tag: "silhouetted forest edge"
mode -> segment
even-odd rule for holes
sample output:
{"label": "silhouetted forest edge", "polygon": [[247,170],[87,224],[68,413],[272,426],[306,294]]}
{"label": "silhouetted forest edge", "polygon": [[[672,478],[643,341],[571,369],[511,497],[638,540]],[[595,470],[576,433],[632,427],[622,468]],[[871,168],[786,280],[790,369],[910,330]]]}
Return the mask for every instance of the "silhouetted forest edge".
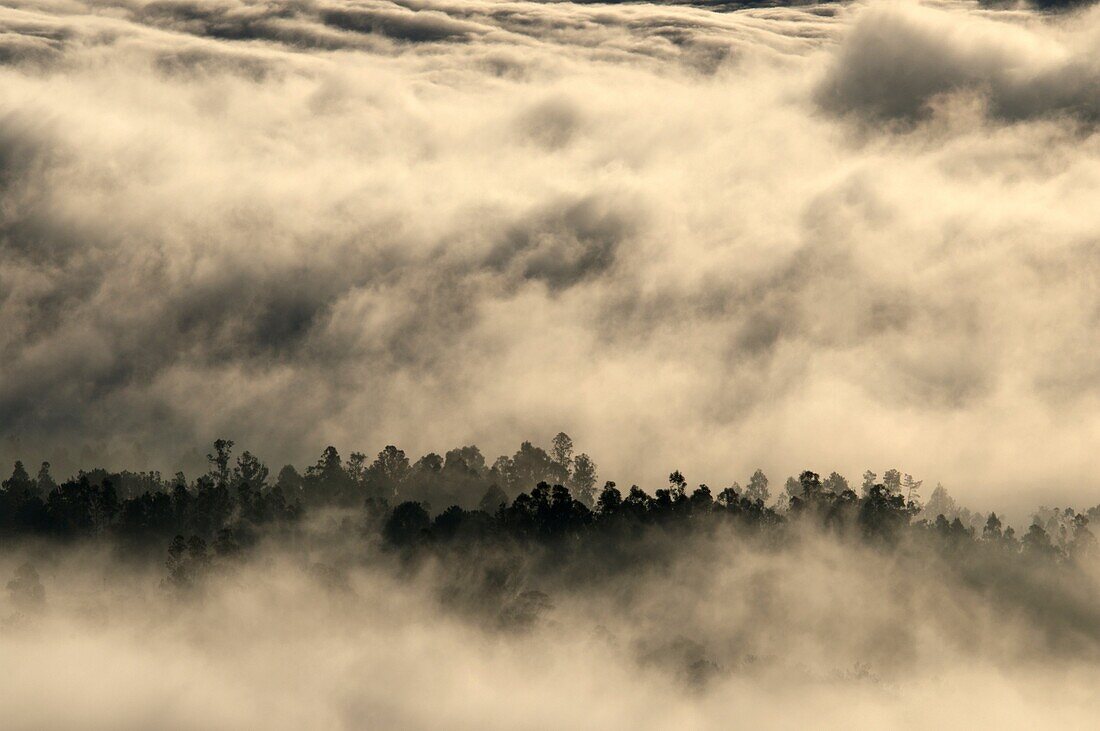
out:
{"label": "silhouetted forest edge", "polygon": [[[1095,551],[1096,540],[1088,525],[1100,509],[1040,508],[1021,537],[994,513],[983,515],[957,505],[941,485],[922,500],[922,482],[893,468],[880,476],[868,470],[855,487],[836,471],[824,478],[808,469],[773,491],[767,475],[757,469],[743,486],[735,482],[716,491],[704,483],[692,488],[680,471],[671,472],[667,485],[650,493],[635,485],[623,489],[610,480],[597,487],[597,464],[561,432],[547,450],[525,441],[512,456],[502,456],[490,465],[475,445],[453,449],[442,456],[431,452],[413,463],[397,446],[387,446],[372,460],[359,451],[345,459],[331,445],[303,473],[289,463],[272,476],[268,467],[247,450],[234,457],[232,440],[217,439],[207,457],[208,471],[190,480],[182,471],[167,479],[160,472],[81,470],[58,485],[46,461],[33,477],[18,460],[0,492],[0,539],[9,547],[26,541],[74,542],[89,540],[112,542],[125,557],[167,557],[166,586],[191,587],[213,562],[240,556],[264,538],[290,541],[308,515],[338,508],[344,516],[342,526],[405,560],[480,547],[502,547],[550,554],[564,564],[570,556],[619,553],[616,565],[627,567],[653,558],[652,552],[627,550],[654,532],[674,538],[731,530],[755,540],[780,545],[791,538],[792,526],[811,526],[841,539],[887,547],[921,543],[957,556],[974,554],[1024,563],[1043,561],[1070,566]],[[33,596],[37,581],[32,567],[26,565],[9,585],[11,592]]]}

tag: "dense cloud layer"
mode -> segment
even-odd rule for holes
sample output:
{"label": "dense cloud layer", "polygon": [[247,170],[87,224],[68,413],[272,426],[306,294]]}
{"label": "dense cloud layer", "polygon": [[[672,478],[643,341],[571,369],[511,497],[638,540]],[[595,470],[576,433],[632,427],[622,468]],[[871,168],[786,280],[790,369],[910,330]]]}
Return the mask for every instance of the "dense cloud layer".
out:
{"label": "dense cloud layer", "polygon": [[966,5],[856,4],[727,12],[672,6],[497,2],[103,2],[40,0],[0,9],[0,429],[37,456],[90,442],[123,453],[135,444],[167,470],[187,447],[225,434],[269,459],[306,459],[327,443],[372,452],[393,441],[413,453],[476,442],[489,454],[513,451],[517,434],[543,440],[563,428],[597,458],[607,479],[653,481],[678,466],[693,480],[721,484],[761,466],[778,477],[804,467],[849,473],[895,465],[998,508],[1010,501],[1096,503],[1090,447],[1100,435],[1098,227],[1100,68],[1090,52],[1100,28],[1098,13],[1053,17]]}
{"label": "dense cloud layer", "polygon": [[[881,545],[856,546],[808,532],[779,548],[726,531],[675,540],[657,528],[649,534],[648,560],[615,555],[583,561],[557,550],[560,570],[535,569],[537,552],[426,562],[416,570],[354,538],[355,532],[318,530],[282,548],[264,546],[248,559],[227,559],[192,593],[176,593],[157,583],[158,571],[129,568],[87,550],[36,551],[38,602],[16,588],[0,596],[0,668],[7,680],[0,687],[6,729],[215,729],[502,728],[728,728],[732,718],[759,728],[974,728],[1088,727],[1097,712],[1095,661],[1100,645],[1094,566],[1032,565],[1018,555],[1016,571],[973,582],[975,572],[1011,568],[1011,563],[968,566],[931,551],[896,551]],[[0,564],[0,576],[11,576],[23,558],[8,551]],[[633,561],[631,570],[615,567],[617,558]]]}
{"label": "dense cloud layer", "polygon": [[856,112],[888,119],[923,120],[935,115],[934,102],[939,95],[973,92],[990,116],[1008,121],[1065,116],[1083,123],[1095,123],[1100,109],[1100,67],[1093,54],[1095,30],[1064,38],[1006,26],[1003,22],[911,8],[903,12],[889,6],[877,6],[866,12],[846,38],[829,77],[819,90],[818,101],[823,107],[840,114]]}

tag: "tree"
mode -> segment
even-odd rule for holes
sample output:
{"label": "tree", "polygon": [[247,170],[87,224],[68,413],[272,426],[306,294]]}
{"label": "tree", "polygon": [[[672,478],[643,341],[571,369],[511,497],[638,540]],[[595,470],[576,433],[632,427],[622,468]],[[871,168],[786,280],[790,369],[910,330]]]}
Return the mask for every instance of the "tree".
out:
{"label": "tree", "polygon": [[861,487],[861,492],[863,497],[866,498],[877,483],[877,474],[872,471],[868,470],[863,473]]}
{"label": "tree", "polygon": [[674,502],[684,498],[686,493],[687,481],[683,474],[678,469],[669,475],[669,483],[670,487],[669,492],[670,497]]}
{"label": "tree", "polygon": [[240,553],[241,549],[241,543],[237,532],[231,527],[227,526],[220,529],[216,535],[212,546],[215,554],[220,557],[226,557],[235,555]]}
{"label": "tree", "polygon": [[841,475],[833,470],[823,483],[823,488],[829,492],[838,496],[850,489],[848,481]]}
{"label": "tree", "polygon": [[1087,557],[1095,554],[1097,545],[1097,540],[1095,536],[1088,527],[1089,523],[1089,519],[1087,515],[1083,514],[1076,514],[1073,520],[1073,538],[1070,547],[1070,553],[1075,558]]}
{"label": "tree", "polygon": [[171,506],[175,525],[179,527],[183,526],[192,520],[192,494],[188,491],[185,478],[182,472],[177,473],[177,478],[171,489]]}
{"label": "tree", "polygon": [[1033,523],[1029,528],[1027,533],[1022,540],[1024,550],[1030,555],[1041,557],[1045,557],[1050,556],[1056,553],[1056,549],[1052,545],[1049,535],[1038,523]]}
{"label": "tree", "polygon": [[982,535],[983,539],[989,541],[999,541],[1003,538],[1002,529],[1002,521],[996,516],[995,512],[991,512],[987,519]]}
{"label": "tree", "polygon": [[449,471],[454,470],[468,471],[477,476],[483,476],[487,471],[485,459],[480,450],[477,446],[472,445],[449,450],[445,455],[444,469]]}
{"label": "tree", "polygon": [[34,484],[21,461],[15,461],[12,474],[8,480],[3,481],[2,486],[8,493],[15,495],[21,495],[33,491]]}
{"label": "tree", "polygon": [[896,494],[900,495],[902,492],[901,473],[896,469],[890,469],[884,474],[882,482],[883,486],[892,494]]}
{"label": "tree", "polygon": [[358,485],[364,482],[366,475],[366,455],[361,452],[352,452],[348,459],[345,471],[352,480]]}
{"label": "tree", "polygon": [[119,510],[120,504],[112,481],[106,478],[91,494],[90,514],[92,518],[92,529],[98,534],[105,532],[112,523]]}
{"label": "tree", "polygon": [[559,432],[553,439],[550,454],[555,464],[559,466],[566,475],[570,474],[573,462],[573,454],[574,446],[571,438],[563,432]]}
{"label": "tree", "polygon": [[211,536],[226,523],[232,514],[233,508],[233,500],[226,486],[213,483],[207,476],[196,481],[196,489],[192,501],[187,530],[197,535]]}
{"label": "tree", "polygon": [[206,455],[210,466],[209,474],[216,485],[228,486],[230,481],[230,469],[229,465],[232,448],[234,444],[233,440],[217,439],[214,443],[214,452]]}
{"label": "tree", "polygon": [[399,488],[411,471],[409,460],[403,451],[392,445],[387,445],[378,455],[368,470],[368,483],[371,488],[372,495],[389,500],[396,496]]}
{"label": "tree", "polygon": [[492,483],[478,503],[478,509],[491,515],[495,514],[501,507],[506,505],[508,501],[507,495],[504,492],[498,485]]}
{"label": "tree", "polygon": [[529,441],[524,441],[513,457],[504,461],[498,460],[497,464],[501,465],[505,472],[506,484],[513,493],[525,491],[543,481],[549,482],[558,479],[565,479],[561,474],[561,469],[543,449],[535,446]]}
{"label": "tree", "polygon": [[400,504],[392,511],[383,528],[383,536],[392,545],[400,547],[410,546],[424,540],[427,536],[431,523],[428,513],[420,503],[409,501]]}
{"label": "tree", "polygon": [[906,504],[915,508],[919,508],[920,496],[919,490],[924,480],[915,480],[911,474],[905,474],[901,484],[901,489],[904,491]]}
{"label": "tree", "polygon": [[784,487],[784,493],[787,498],[800,498],[802,491],[802,486],[798,479],[790,475],[785,482]]}
{"label": "tree", "polygon": [[421,457],[412,468],[413,473],[422,473],[434,475],[438,475],[443,469],[443,458],[439,455],[435,453],[430,453]]}
{"label": "tree", "polygon": [[710,488],[705,484],[700,484],[689,498],[691,506],[693,512],[705,512],[710,510],[713,506],[714,501]]}
{"label": "tree", "polygon": [[495,460],[489,471],[489,478],[507,487],[511,488],[511,477],[513,469],[513,464],[512,459],[506,456],[502,455]]}
{"label": "tree", "polygon": [[961,539],[965,538],[969,539],[973,538],[973,529],[966,526],[958,516],[951,523],[951,532],[953,537],[957,539]]}
{"label": "tree", "polygon": [[649,510],[653,501],[638,485],[632,485],[626,497],[623,501],[623,505],[624,511],[636,519],[644,518],[646,514]]}
{"label": "tree", "polygon": [[36,478],[36,488],[37,492],[40,496],[47,495],[57,488],[57,484],[50,473],[51,464],[47,461],[43,461]]}
{"label": "tree", "polygon": [[901,495],[890,491],[882,483],[872,487],[869,493],[860,506],[859,522],[866,536],[888,540],[893,540],[901,528],[909,522],[909,515]]}
{"label": "tree", "polygon": [[233,483],[238,486],[246,484],[257,491],[263,490],[266,486],[269,470],[259,459],[246,450],[238,457],[233,476]]}
{"label": "tree", "polygon": [[924,514],[930,516],[943,515],[949,518],[956,516],[959,512],[958,508],[953,498],[951,498],[942,484],[937,483],[937,485],[923,509]]}
{"label": "tree", "polygon": [[294,500],[302,497],[303,484],[303,480],[297,469],[293,465],[287,464],[281,468],[277,477],[275,487],[281,490],[284,495],[289,499]]}
{"label": "tree", "polygon": [[809,470],[805,470],[800,474],[798,482],[800,487],[800,496],[806,499],[816,499],[820,494],[822,490],[822,483],[819,475]]}
{"label": "tree", "polygon": [[574,499],[568,489],[562,485],[554,485],[549,487],[549,508],[545,515],[542,531],[552,536],[559,536],[576,531],[591,521],[591,513],[585,505]]}
{"label": "tree", "polygon": [[326,447],[321,456],[315,464],[307,468],[304,480],[305,488],[305,497],[312,502],[317,503],[333,502],[351,505],[357,493],[355,484],[344,469],[342,460],[337,449],[331,445]]}
{"label": "tree", "polygon": [[408,474],[410,469],[410,463],[404,451],[392,445],[388,445],[379,453],[369,469],[374,477],[380,477],[400,483]]}
{"label": "tree", "polygon": [[753,474],[745,490],[745,497],[750,500],[762,503],[767,503],[770,497],[768,487],[769,483],[768,479],[761,469],[757,469]]}
{"label": "tree", "polygon": [[740,486],[735,481],[731,486],[727,487],[720,491],[716,497],[716,501],[721,507],[729,509],[735,507],[738,503],[740,499]]}
{"label": "tree", "polygon": [[[439,491],[438,497],[467,509],[476,508],[479,500],[485,493],[486,489],[493,483],[489,478],[484,458],[477,446],[467,446],[447,451],[443,459],[442,470],[437,479]],[[504,480],[498,477],[498,484]]]}
{"label": "tree", "polygon": [[323,480],[334,481],[346,474],[342,467],[341,458],[336,447],[329,445],[323,452],[317,463],[307,469],[307,476],[314,476]]}
{"label": "tree", "polygon": [[403,499],[419,501],[431,512],[431,503],[436,500],[441,505],[450,505],[459,502],[458,496],[450,491],[442,477],[443,467],[443,458],[435,453],[430,453],[421,457],[410,469],[407,475],[402,481],[401,495]]}
{"label": "tree", "polygon": [[616,488],[616,483],[608,481],[601,492],[596,504],[596,512],[599,517],[606,518],[614,515],[620,510],[623,500],[621,492]]}
{"label": "tree", "polygon": [[950,533],[951,524],[941,512],[935,519],[933,526],[937,533],[944,537],[948,536]]}
{"label": "tree", "polygon": [[575,492],[580,500],[589,506],[594,505],[594,489],[597,479],[596,465],[586,453],[580,453],[573,461],[573,471],[568,483],[570,488]]}

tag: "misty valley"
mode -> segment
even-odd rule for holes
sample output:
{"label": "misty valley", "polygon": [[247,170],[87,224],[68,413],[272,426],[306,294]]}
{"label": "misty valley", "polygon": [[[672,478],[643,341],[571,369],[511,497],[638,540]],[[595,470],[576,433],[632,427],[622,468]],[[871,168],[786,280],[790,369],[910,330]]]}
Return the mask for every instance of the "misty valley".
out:
{"label": "misty valley", "polygon": [[[731,712],[761,725],[787,725],[783,703],[799,701],[794,723],[860,728],[859,714],[887,711],[903,726],[964,724],[954,706],[927,708],[928,692],[962,701],[968,692],[1007,693],[1014,702],[982,713],[1011,725],[1047,714],[1042,689],[1091,679],[1100,656],[1100,612],[1096,538],[1089,527],[1100,508],[1042,508],[1020,532],[995,515],[970,512],[938,485],[923,501],[923,483],[896,470],[863,473],[861,484],[805,470],[775,490],[762,470],[720,489],[690,484],[678,470],[656,491],[597,482],[596,464],[560,432],[548,452],[530,442],[489,464],[475,445],[412,460],[392,445],[371,460],[357,451],[344,460],[332,446],[302,472],[288,464],[276,473],[228,440],[215,441],[206,472],[197,476],[91,469],[57,484],[45,462],[33,478],[20,461],[0,491],[0,568],[10,576],[0,618],[5,664],[16,678],[0,695],[13,728],[72,726],[103,728],[364,727],[726,727]],[[62,708],[45,702],[58,672],[81,689]],[[1088,695],[1063,712],[1092,713]]]}
{"label": "misty valley", "polygon": [[0,731],[746,729],[1096,729],[1100,723],[1100,205],[1100,6],[1087,0],[4,0],[0,19]]}

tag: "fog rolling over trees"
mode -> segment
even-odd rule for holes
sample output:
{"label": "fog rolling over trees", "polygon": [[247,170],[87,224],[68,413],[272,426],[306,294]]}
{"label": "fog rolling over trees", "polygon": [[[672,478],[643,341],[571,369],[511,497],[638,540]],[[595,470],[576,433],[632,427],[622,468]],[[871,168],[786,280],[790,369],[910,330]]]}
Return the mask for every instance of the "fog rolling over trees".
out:
{"label": "fog rolling over trees", "polygon": [[[731,712],[764,728],[804,722],[824,727],[969,727],[974,703],[984,703],[983,718],[1007,725],[1043,726],[1053,717],[1085,725],[1097,710],[1090,687],[1100,676],[1100,581],[1093,524],[1100,507],[1041,507],[1021,525],[960,506],[941,484],[921,499],[922,480],[895,469],[863,472],[861,483],[806,470],[785,480],[781,493],[761,469],[723,486],[693,483],[677,469],[653,489],[606,480],[594,460],[560,432],[546,449],[529,441],[490,462],[474,444],[413,458],[393,444],[370,456],[326,447],[312,464],[274,469],[226,438],[212,443],[205,471],[193,476],[89,468],[60,480],[45,462],[35,471],[18,461],[0,487],[0,572],[9,577],[0,606],[1,669],[10,680],[0,692],[6,728],[302,728],[728,727]],[[60,686],[67,692],[66,704],[49,702]]]}
{"label": "fog rolling over trees", "polygon": [[1095,728],[1100,714],[1100,564],[1097,557],[1100,421],[1100,8],[1089,2],[964,0],[558,2],[495,0],[10,0],[0,17],[0,729],[760,729]]}

